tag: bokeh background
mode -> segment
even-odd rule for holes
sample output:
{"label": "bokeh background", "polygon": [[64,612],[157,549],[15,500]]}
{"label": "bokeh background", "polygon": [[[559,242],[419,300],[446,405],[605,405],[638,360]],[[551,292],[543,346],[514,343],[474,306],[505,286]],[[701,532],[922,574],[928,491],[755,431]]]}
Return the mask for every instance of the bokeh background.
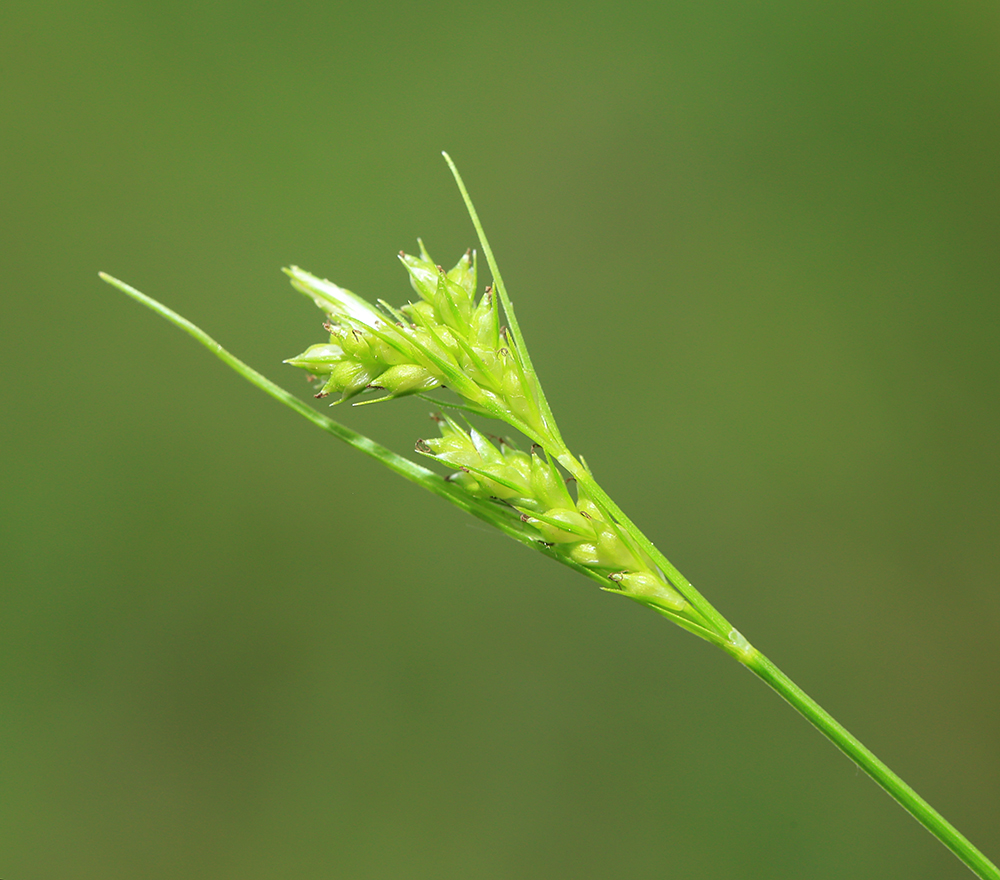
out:
{"label": "bokeh background", "polygon": [[[838,2],[460,3],[13,2],[5,3],[0,38],[0,239],[4,276],[0,401],[2,524],[0,875],[6,880],[69,878],[812,878],[964,878],[967,870],[782,702],[722,653],[477,524],[325,435],[249,386],[179,332],[96,279],[103,269],[166,301],[275,380],[307,396],[301,374],[280,362],[321,338],[318,312],[278,272],[292,262],[370,296],[404,302],[410,289],[394,255],[421,235],[438,260],[450,263],[475,240],[439,150],[455,156],[476,198],[564,433],[620,503],[737,626],[995,859],[1000,857],[1000,469],[997,458],[1000,345],[1000,14],[993,3]],[[340,419],[404,453],[432,429],[425,402],[337,410]]]}

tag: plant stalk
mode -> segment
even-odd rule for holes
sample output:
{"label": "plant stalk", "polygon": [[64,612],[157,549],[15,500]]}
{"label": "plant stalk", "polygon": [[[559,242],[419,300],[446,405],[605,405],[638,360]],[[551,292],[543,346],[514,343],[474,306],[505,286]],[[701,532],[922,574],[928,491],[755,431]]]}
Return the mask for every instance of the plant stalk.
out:
{"label": "plant stalk", "polygon": [[696,590],[617,506],[585,470],[573,460],[573,474],[593,497],[603,503],[626,530],[664,571],[674,585],[705,619],[715,626],[725,641],[710,639],[733,656],[773,689],[811,723],[891,796],[933,835],[983,880],[1000,880],[1000,869],[913,789],[764,655],[746,641],[707,600]]}
{"label": "plant stalk", "polygon": [[772,688],[878,784],[945,846],[983,880],[1000,880],[1000,869],[913,789],[764,655],[746,641],[711,604],[679,572],[620,509],[580,464],[569,456],[560,459],[592,496],[601,503],[664,571],[672,583],[706,620],[715,626],[725,641],[710,639],[733,656]]}
{"label": "plant stalk", "polygon": [[1000,869],[913,789],[797,685],[765,656],[752,647],[744,665],[767,684],[811,723],[891,796],[945,846],[983,880],[1000,880]]}

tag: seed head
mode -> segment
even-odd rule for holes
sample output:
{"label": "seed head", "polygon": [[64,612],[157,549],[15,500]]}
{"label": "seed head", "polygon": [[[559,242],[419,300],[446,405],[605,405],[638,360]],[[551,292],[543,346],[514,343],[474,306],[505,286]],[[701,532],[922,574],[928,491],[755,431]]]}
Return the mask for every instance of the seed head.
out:
{"label": "seed head", "polygon": [[543,439],[552,435],[541,415],[539,384],[512,338],[500,332],[499,303],[489,287],[477,300],[475,252],[467,251],[450,271],[433,262],[420,241],[420,256],[399,253],[418,299],[397,309],[380,299],[375,306],[347,290],[295,267],[287,270],[293,285],[312,299],[327,314],[326,327],[330,342],[312,346],[289,362],[324,380],[323,393],[339,392],[341,402],[369,390],[385,390],[379,401],[446,386],[491,415]]}
{"label": "seed head", "polygon": [[602,574],[613,584],[606,589],[672,612],[684,609],[687,604],[645,555],[633,547],[620,530],[579,487],[575,502],[557,466],[538,445],[528,453],[518,450],[508,441],[496,445],[474,428],[466,429],[449,416],[435,416],[441,437],[416,441],[416,451],[460,470],[448,477],[472,496],[500,500],[520,512],[520,521],[533,531],[539,541],[566,559]]}
{"label": "seed head", "polygon": [[467,251],[450,271],[435,263],[419,240],[420,256],[399,253],[417,300],[395,308],[381,299],[375,306],[347,290],[296,268],[287,270],[295,287],[309,296],[325,313],[329,341],[313,345],[287,362],[324,381],[319,396],[340,393],[337,403],[375,391],[364,403],[378,402],[447,386],[485,414],[507,422],[537,442],[526,453],[509,441],[490,437],[447,416],[435,416],[441,436],[416,442],[416,451],[448,466],[453,471],[447,479],[474,498],[494,500],[517,513],[520,527],[551,552],[606,579],[609,590],[674,613],[688,606],[661,572],[612,517],[579,487],[572,494],[554,457],[566,451],[552,425],[537,378],[511,314],[512,333],[500,325],[499,300],[490,287],[477,299],[475,252]]}

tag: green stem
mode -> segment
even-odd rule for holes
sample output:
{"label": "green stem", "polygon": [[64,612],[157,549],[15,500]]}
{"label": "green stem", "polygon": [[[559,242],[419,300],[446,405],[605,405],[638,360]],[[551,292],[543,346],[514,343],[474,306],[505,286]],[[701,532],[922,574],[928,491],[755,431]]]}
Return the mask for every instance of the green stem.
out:
{"label": "green stem", "polygon": [[748,643],[704,597],[680,573],[620,509],[580,463],[567,452],[558,458],[600,506],[605,507],[636,542],[663,570],[681,593],[722,638],[710,639],[745,665],[779,694],[863,770],[973,871],[984,880],[1000,880],[1000,870],[963,835],[885,764],[762,654]]}
{"label": "green stem", "polygon": [[933,835],[983,880],[1000,880],[1000,869],[905,782],[782,672],[766,657],[755,649],[751,648],[744,663],[756,675],[765,682],[807,719],[876,782]]}

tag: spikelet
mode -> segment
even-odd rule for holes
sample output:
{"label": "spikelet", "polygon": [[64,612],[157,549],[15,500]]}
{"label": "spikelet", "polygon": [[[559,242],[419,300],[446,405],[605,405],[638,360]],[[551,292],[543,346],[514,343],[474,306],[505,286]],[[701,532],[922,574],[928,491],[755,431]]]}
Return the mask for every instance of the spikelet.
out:
{"label": "spikelet", "polygon": [[544,439],[550,434],[541,416],[538,383],[515,344],[500,326],[499,304],[490,287],[477,300],[475,252],[467,251],[449,272],[435,264],[420,241],[420,257],[400,252],[399,258],[409,275],[411,287],[420,298],[397,309],[380,300],[377,307],[351,292],[296,267],[286,270],[294,286],[307,295],[327,314],[328,342],[315,344],[285,363],[302,368],[323,382],[317,398],[339,393],[338,404],[369,391],[383,391],[376,399],[381,401],[447,386],[480,409]]}
{"label": "spikelet", "polygon": [[449,478],[474,497],[495,499],[517,509],[524,523],[535,531],[537,539],[565,558],[607,577],[613,585],[604,588],[655,607],[675,613],[685,609],[688,605],[645,555],[631,545],[620,530],[580,488],[575,502],[557,466],[536,446],[527,454],[503,439],[496,445],[474,428],[465,429],[450,417],[435,415],[442,436],[417,441],[416,451],[459,470]]}

